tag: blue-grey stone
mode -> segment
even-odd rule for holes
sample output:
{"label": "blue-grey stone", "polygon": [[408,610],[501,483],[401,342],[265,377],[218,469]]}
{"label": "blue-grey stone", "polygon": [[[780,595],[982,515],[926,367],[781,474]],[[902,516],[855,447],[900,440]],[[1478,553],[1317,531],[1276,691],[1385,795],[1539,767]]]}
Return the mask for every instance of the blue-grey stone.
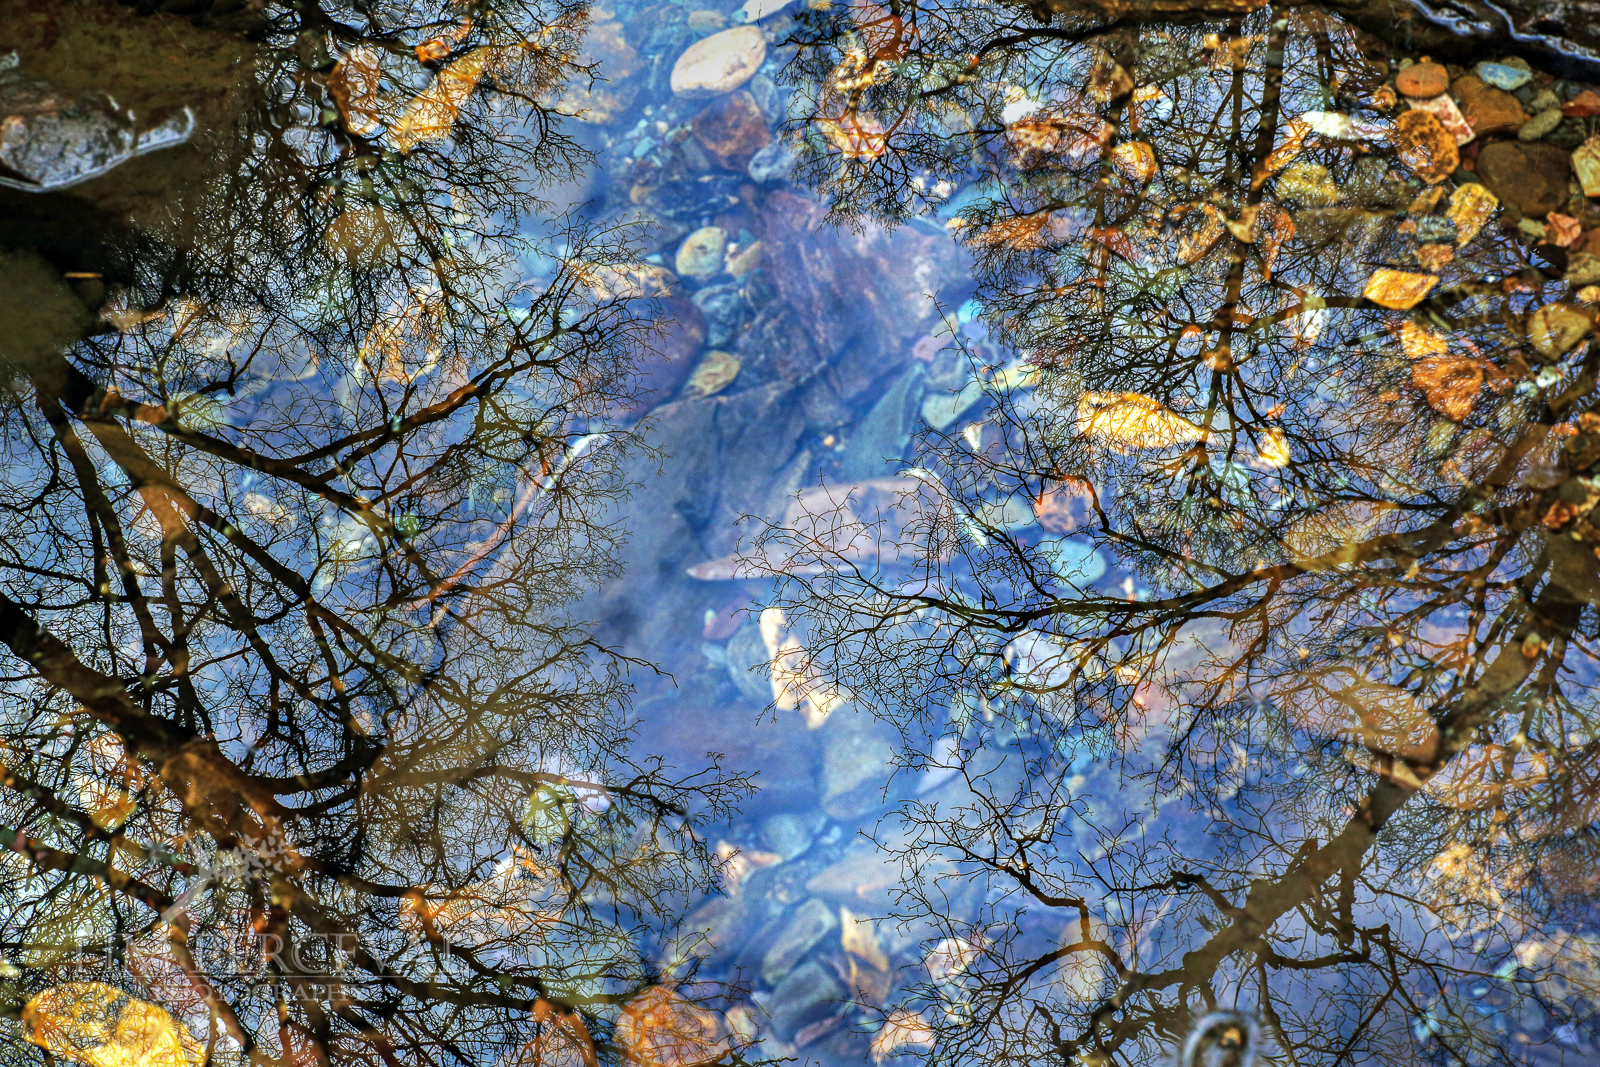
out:
{"label": "blue-grey stone", "polygon": [[784,137],[772,141],[753,155],[748,166],[748,173],[753,180],[763,183],[783,180],[787,178],[795,161],[795,152]]}
{"label": "blue-grey stone", "polygon": [[1475,72],[1485,83],[1510,92],[1527,84],[1532,80],[1532,72],[1508,65],[1489,62],[1481,62],[1475,66]]}

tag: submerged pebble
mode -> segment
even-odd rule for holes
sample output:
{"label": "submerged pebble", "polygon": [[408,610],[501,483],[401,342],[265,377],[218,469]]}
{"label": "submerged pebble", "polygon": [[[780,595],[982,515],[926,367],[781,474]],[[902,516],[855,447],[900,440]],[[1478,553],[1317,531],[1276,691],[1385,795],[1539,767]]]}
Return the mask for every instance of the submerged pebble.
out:
{"label": "submerged pebble", "polygon": [[1475,66],[1474,71],[1484,82],[1502,90],[1511,91],[1528,84],[1532,79],[1531,71],[1504,63],[1480,62]]}

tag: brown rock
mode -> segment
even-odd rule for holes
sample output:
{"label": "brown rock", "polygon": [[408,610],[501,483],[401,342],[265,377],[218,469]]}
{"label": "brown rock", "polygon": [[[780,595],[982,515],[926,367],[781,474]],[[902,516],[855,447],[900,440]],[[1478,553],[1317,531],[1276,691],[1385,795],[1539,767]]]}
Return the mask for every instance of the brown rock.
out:
{"label": "brown rock", "polygon": [[1476,135],[1516,132],[1529,117],[1512,93],[1489,86],[1475,75],[1464,75],[1451,84],[1451,90],[1460,103],[1462,112]]}
{"label": "brown rock", "polygon": [[702,146],[724,166],[735,171],[743,171],[749,164],[751,156],[770,142],[770,136],[760,110],[749,91],[740,90],[704,108],[693,120],[694,133]]}
{"label": "brown rock", "polygon": [[1431,185],[1441,182],[1458,168],[1460,159],[1455,140],[1435,115],[1423,110],[1410,110],[1399,116],[1396,122],[1394,142],[1400,159],[1425,182]]}
{"label": "brown rock", "polygon": [[1568,198],[1569,153],[1549,144],[1504,141],[1487,145],[1480,151],[1475,170],[1486,186],[1498,196],[1502,202],[1516,208],[1525,216],[1539,218],[1562,207]]}
{"label": "brown rock", "polygon": [[1396,79],[1396,88],[1407,97],[1428,98],[1444,93],[1449,86],[1448,73],[1443,66],[1430,62],[1419,62],[1400,72]]}
{"label": "brown rock", "polygon": [[765,39],[760,29],[754,26],[740,26],[714,34],[691,45],[676,61],[670,75],[671,90],[678,95],[693,98],[706,98],[733,91],[747,82],[756,72],[766,56]]}

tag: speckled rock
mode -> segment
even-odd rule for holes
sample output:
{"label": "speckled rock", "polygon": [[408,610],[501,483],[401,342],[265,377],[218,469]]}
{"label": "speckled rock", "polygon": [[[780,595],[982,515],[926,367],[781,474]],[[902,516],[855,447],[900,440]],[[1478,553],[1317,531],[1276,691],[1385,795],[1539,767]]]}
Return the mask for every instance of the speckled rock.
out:
{"label": "speckled rock", "polygon": [[1430,185],[1441,182],[1458,168],[1460,159],[1455,140],[1434,114],[1424,110],[1410,110],[1400,115],[1396,122],[1394,140],[1398,156],[1417,176]]}
{"label": "speckled rock", "polygon": [[690,46],[676,61],[670,75],[671,89],[675,94],[691,98],[708,98],[738,89],[753,77],[766,56],[766,41],[760,29],[754,26],[740,26],[711,35]]}
{"label": "speckled rock", "polygon": [[753,180],[764,183],[782,180],[788,177],[796,159],[795,149],[785,140],[773,140],[751,158],[748,168],[748,173]]}
{"label": "speckled rock", "polygon": [[1518,131],[1518,139],[1524,141],[1537,141],[1553,131],[1561,122],[1563,117],[1558,109],[1551,108],[1537,113],[1520,127]]}

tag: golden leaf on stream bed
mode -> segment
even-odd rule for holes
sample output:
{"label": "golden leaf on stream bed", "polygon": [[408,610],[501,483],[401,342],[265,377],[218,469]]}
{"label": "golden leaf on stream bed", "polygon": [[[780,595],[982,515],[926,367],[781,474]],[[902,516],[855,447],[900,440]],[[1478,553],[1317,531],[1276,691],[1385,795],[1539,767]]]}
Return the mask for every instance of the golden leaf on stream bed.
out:
{"label": "golden leaf on stream bed", "polygon": [[1087,436],[1117,451],[1161,448],[1193,443],[1205,439],[1205,431],[1152,397],[1132,392],[1085,392],[1079,400],[1078,415],[1081,431]]}
{"label": "golden leaf on stream bed", "polygon": [[368,137],[382,128],[382,120],[379,87],[381,76],[380,52],[373,46],[361,45],[350,50],[334,67],[328,77],[328,88],[347,130],[357,136]]}
{"label": "golden leaf on stream bed", "polygon": [[194,1067],[205,1058],[201,1046],[167,1010],[100,982],[70,982],[47,989],[33,997],[22,1009],[22,1020],[28,1041],[56,1055],[94,1067]]}
{"label": "golden leaf on stream bed", "polygon": [[462,109],[502,49],[484,46],[472,50],[439,71],[433,82],[410,102],[393,128],[393,141],[400,152],[409,152],[422,143],[433,140],[442,140],[450,135]]}
{"label": "golden leaf on stream bed", "polygon": [[1477,361],[1461,357],[1431,356],[1422,359],[1413,366],[1412,383],[1423,392],[1430,407],[1456,422],[1464,420],[1472,411],[1485,377],[1483,368]]}
{"label": "golden leaf on stream bed", "polygon": [[1470,182],[1457,187],[1452,194],[1446,216],[1456,226],[1456,242],[1458,247],[1464,246],[1471,241],[1494,215],[1499,206],[1499,199],[1483,185],[1476,182]]}
{"label": "golden leaf on stream bed", "polygon": [[1371,275],[1363,291],[1364,296],[1379,306],[1399,310],[1409,310],[1423,301],[1439,280],[1437,276],[1411,273],[1389,268],[1380,268]]}

